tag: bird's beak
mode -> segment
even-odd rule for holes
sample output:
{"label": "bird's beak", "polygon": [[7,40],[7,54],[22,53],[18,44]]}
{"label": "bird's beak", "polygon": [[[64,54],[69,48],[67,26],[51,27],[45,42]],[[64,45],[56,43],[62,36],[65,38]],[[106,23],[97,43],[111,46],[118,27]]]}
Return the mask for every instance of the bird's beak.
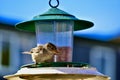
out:
{"label": "bird's beak", "polygon": [[56,51],[55,49],[54,54],[60,54],[60,53],[57,49]]}

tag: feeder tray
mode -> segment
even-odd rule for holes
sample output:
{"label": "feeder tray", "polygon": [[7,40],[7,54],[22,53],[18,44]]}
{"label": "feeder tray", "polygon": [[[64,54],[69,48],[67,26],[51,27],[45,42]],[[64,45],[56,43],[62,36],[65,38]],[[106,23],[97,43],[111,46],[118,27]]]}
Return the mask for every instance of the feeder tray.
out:
{"label": "feeder tray", "polygon": [[34,68],[47,67],[86,67],[90,66],[86,63],[80,63],[66,62],[50,62],[48,63],[44,63],[34,64],[30,64],[24,65],[20,68],[28,67],[26,68]]}

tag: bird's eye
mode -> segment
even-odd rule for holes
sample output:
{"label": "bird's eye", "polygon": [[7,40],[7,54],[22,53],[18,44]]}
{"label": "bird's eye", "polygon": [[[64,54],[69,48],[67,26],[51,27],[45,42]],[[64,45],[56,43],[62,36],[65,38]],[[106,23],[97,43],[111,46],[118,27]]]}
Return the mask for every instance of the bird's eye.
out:
{"label": "bird's eye", "polygon": [[51,47],[51,49],[55,50],[54,49],[56,48]]}

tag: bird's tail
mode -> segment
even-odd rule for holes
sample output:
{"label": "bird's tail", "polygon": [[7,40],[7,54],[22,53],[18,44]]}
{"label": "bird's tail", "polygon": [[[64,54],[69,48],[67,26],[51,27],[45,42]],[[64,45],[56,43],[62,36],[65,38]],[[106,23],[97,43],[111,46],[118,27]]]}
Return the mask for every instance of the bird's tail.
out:
{"label": "bird's tail", "polygon": [[24,54],[32,54],[30,52],[24,51],[26,52],[21,52]]}

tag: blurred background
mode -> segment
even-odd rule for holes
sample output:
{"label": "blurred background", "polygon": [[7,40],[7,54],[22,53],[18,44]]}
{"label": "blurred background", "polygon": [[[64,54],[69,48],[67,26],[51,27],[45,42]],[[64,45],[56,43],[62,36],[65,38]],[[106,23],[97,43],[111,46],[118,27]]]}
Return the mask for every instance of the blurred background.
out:
{"label": "blurred background", "polygon": [[[77,17],[77,18],[86,20],[91,21],[94,23],[94,27],[84,30],[74,32],[74,45],[73,58],[73,62],[83,62],[88,63],[92,66],[97,68],[100,72],[111,77],[112,79],[110,80],[120,80],[119,74],[120,70],[120,61],[119,63],[120,57],[120,11],[119,9],[120,5],[120,1],[118,0],[98,0],[100,1],[92,0],[59,0],[60,2],[59,8]],[[31,56],[22,54],[23,51],[27,51],[36,46],[36,40],[35,33],[26,32],[20,31],[15,29],[15,24],[22,21],[32,19],[33,16],[44,13],[46,11],[50,8],[48,2],[50,0],[0,0],[0,80],[4,80],[3,77],[5,75],[12,74],[16,73],[17,69],[18,71],[22,65],[32,63]],[[53,0],[53,4],[55,4],[55,0]]]}

